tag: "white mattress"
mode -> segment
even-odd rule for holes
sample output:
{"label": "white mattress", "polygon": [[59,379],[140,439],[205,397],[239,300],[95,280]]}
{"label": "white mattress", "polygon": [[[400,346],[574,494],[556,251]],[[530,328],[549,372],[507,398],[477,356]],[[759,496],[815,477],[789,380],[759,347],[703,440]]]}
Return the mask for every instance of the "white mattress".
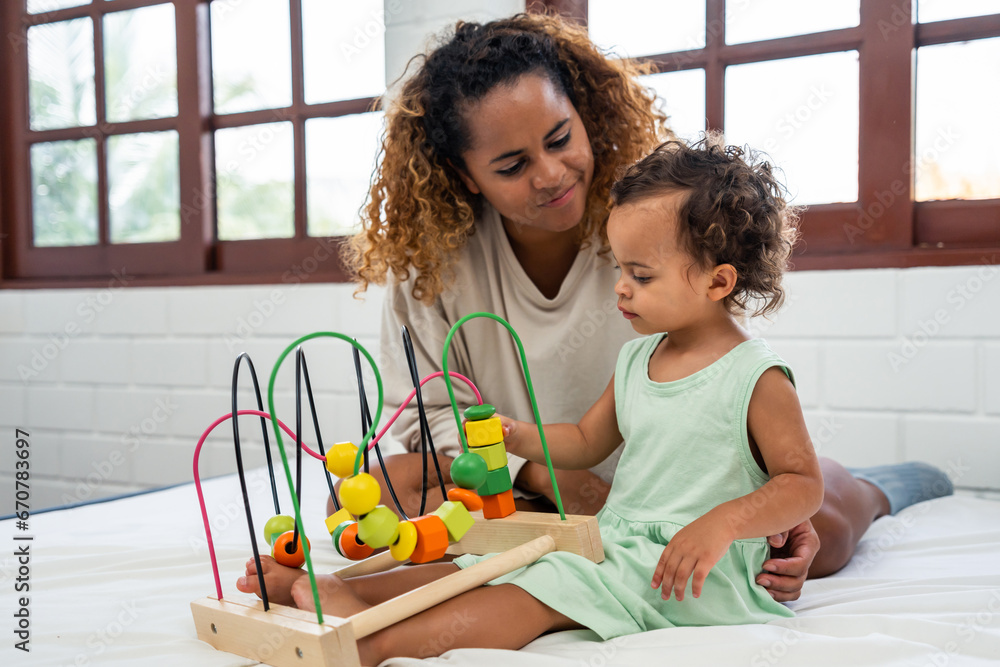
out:
{"label": "white mattress", "polygon": [[[427,664],[561,667],[572,665],[746,665],[764,667],[776,665],[845,666],[890,665],[922,667],[1000,664],[1000,502],[958,495],[926,503],[877,522],[865,536],[851,565],[833,577],[807,582],[801,599],[792,605],[797,617],[765,625],[662,630],[601,642],[585,630],[545,636],[519,651],[453,650]],[[243,658],[214,650],[197,639],[188,603],[215,592],[193,484],[130,498],[31,516],[30,655],[14,649],[14,579],[18,565],[10,555],[4,557],[2,574],[4,632],[1,665],[114,665],[215,666],[255,664]],[[251,552],[235,475],[207,482],[205,487],[226,598],[247,599],[233,586]],[[306,530],[314,544],[314,560],[318,571],[333,571],[347,563],[335,555],[323,528],[325,483],[309,475],[305,489]],[[257,470],[249,476],[257,530],[273,512],[264,472]],[[11,545],[16,531],[13,520],[1,522]],[[422,661],[400,658],[383,664],[414,665]],[[283,496],[282,510],[288,512],[291,503]]]}

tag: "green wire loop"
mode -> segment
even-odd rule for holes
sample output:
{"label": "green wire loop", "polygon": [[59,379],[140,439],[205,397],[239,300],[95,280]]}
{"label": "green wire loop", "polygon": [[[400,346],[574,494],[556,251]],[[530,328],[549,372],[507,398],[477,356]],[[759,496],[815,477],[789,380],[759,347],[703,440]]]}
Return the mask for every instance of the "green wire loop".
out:
{"label": "green wire loop", "polygon": [[468,452],[468,447],[448,369],[448,354],[453,336],[464,323],[472,319],[483,317],[495,320],[504,326],[512,336],[518,348],[533,414],[538,430],[550,477],[554,492],[556,505],[562,520],[566,520],[560,494],[539,413],[523,345],[518,335],[507,321],[495,314],[486,312],[475,312],[461,318],[451,328],[445,340],[443,352],[442,367],[455,419],[458,426],[459,439],[464,452]]}
{"label": "green wire loop", "polygon": [[[268,386],[268,405],[278,447],[291,495],[296,524],[300,535],[319,625],[323,623],[323,616],[311,559],[311,555],[303,525],[298,500],[275,409],[274,398],[274,387],[277,374],[282,363],[289,353],[299,345],[313,338],[324,337],[338,338],[349,343],[363,353],[371,365],[374,372],[378,391],[377,409],[372,425],[364,436],[356,458],[354,474],[357,474],[363,454],[379,423],[383,405],[383,389],[380,375],[373,359],[366,349],[355,340],[337,332],[316,332],[304,336],[294,341],[281,353],[273,367]],[[301,439],[301,433],[296,436]]]}

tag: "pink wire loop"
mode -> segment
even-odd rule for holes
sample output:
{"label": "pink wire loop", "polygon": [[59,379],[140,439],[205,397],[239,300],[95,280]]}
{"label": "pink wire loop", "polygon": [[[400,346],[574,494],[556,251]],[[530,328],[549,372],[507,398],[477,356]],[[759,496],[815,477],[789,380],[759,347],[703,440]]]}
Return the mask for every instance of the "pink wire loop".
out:
{"label": "pink wire loop", "polygon": [[[221,580],[202,488],[199,469],[200,452],[205,441],[215,428],[233,417],[231,412],[215,420],[203,433],[197,443],[193,457],[193,475],[204,525],[211,563],[218,599],[223,600]],[[416,395],[416,387],[414,389],[368,446],[369,451],[388,430]],[[479,404],[483,402],[480,392],[470,379],[458,373],[449,371],[449,375],[465,382],[471,387]],[[237,416],[254,416],[261,417],[274,421],[270,414],[256,410],[247,409],[237,411]],[[312,457],[325,462],[326,457],[315,452],[302,442],[302,449]],[[296,435],[283,421],[277,420],[280,427],[292,440],[296,440]],[[419,384],[423,386],[427,381],[445,375],[441,370],[423,377]]]}

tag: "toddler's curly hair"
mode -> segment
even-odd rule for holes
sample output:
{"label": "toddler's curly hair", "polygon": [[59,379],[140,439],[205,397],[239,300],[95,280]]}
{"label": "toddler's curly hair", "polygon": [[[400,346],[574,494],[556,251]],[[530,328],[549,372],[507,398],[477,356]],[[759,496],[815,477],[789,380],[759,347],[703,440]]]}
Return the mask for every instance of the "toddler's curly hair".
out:
{"label": "toddler's curly hair", "polygon": [[611,190],[612,205],[617,207],[678,191],[689,192],[678,213],[680,242],[702,269],[729,263],[737,272],[737,283],[723,303],[733,315],[743,314],[756,304],[751,315],[764,315],[779,308],[785,296],[781,281],[794,245],[798,239],[798,210],[786,203],[784,186],[775,178],[772,166],[757,151],[737,146],[726,146],[720,133],[709,133],[702,140],[690,145],[678,140],[667,141],[626,170]]}

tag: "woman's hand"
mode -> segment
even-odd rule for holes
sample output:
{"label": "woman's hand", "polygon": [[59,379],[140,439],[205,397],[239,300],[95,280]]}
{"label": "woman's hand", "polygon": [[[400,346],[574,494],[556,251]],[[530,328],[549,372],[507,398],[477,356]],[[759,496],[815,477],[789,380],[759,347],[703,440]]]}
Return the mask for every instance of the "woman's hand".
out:
{"label": "woman's hand", "polygon": [[654,571],[651,583],[653,589],[662,586],[662,599],[670,599],[672,590],[678,601],[683,601],[688,578],[692,578],[692,593],[696,599],[700,596],[704,582],[711,569],[723,556],[733,541],[725,521],[709,513],[684,527],[670,540],[662,553]]}
{"label": "woman's hand", "polygon": [[810,521],[806,521],[791,529],[788,533],[768,538],[772,557],[763,564],[764,572],[756,576],[756,582],[765,588],[774,599],[782,603],[798,599],[809,569],[820,547],[820,540]]}

